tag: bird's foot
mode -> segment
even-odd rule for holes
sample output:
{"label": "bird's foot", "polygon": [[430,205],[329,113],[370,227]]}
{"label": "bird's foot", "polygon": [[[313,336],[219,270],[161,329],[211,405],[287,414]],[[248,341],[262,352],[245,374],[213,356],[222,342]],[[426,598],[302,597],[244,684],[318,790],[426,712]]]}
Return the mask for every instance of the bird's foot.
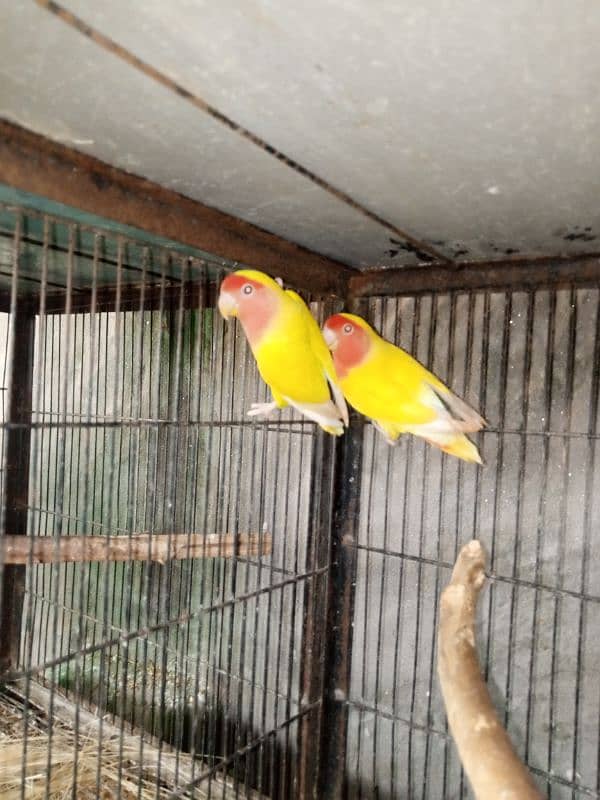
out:
{"label": "bird's foot", "polygon": [[273,401],[272,402],[258,403],[253,403],[250,409],[247,413],[248,416],[261,416],[266,417],[270,415],[277,407],[277,403]]}

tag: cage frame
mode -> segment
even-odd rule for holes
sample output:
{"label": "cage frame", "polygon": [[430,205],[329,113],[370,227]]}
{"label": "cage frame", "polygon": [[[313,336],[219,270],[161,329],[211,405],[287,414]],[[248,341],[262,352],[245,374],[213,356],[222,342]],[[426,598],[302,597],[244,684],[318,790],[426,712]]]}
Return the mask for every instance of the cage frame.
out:
{"label": "cage frame", "polygon": [[[486,262],[436,263],[420,267],[367,270],[360,272],[226,215],[6,122],[0,121],[0,183],[143,230],[169,241],[178,241],[228,260],[232,265],[262,267],[314,295],[343,302],[356,314],[365,311],[367,298],[482,290],[519,290],[600,287],[600,255],[506,259]],[[350,676],[357,550],[354,545],[360,500],[363,422],[354,415],[343,439],[335,442],[321,437],[311,459],[312,486],[321,493],[312,509],[308,559],[329,569],[316,582],[317,590],[306,587],[302,627],[301,682],[304,702],[320,710],[301,719],[298,756],[299,798],[340,798],[346,778],[346,738]],[[11,293],[0,292],[0,310],[14,315],[16,359],[21,368],[14,370],[8,420],[15,425],[7,431],[6,528],[16,535],[26,534],[30,448],[31,396],[33,383],[36,300],[16,300],[16,286]],[[8,642],[0,638],[0,666],[14,659],[20,636],[19,598],[23,598],[25,566],[4,566],[1,628],[10,631]],[[133,286],[78,293],[71,296],[67,313],[84,312],[93,305],[97,312],[138,310],[140,292]],[[217,284],[198,279],[162,291],[150,290],[145,297],[144,310],[152,310],[177,300],[183,308],[196,308],[200,292],[205,306],[215,306]],[[48,295],[45,314],[65,314],[64,294],[56,298]],[[315,629],[314,619],[327,618],[327,629]]]}

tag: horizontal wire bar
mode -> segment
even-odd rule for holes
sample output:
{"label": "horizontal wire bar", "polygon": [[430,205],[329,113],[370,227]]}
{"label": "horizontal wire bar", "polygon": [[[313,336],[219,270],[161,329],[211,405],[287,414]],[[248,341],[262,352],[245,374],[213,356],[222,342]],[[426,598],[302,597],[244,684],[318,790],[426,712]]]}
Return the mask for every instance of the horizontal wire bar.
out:
{"label": "horizontal wire bar", "polygon": [[198,421],[183,422],[175,420],[114,420],[116,421],[86,422],[43,422],[21,423],[0,423],[0,430],[12,430],[16,429],[35,430],[48,430],[54,429],[65,430],[96,429],[130,429],[172,427],[179,429],[190,428],[234,428],[245,427],[309,435],[313,435],[317,428],[317,423],[298,421],[271,421],[261,422],[260,420]]}
{"label": "horizontal wire bar", "polygon": [[[600,596],[585,593],[546,585],[525,579],[508,576],[490,572],[485,575],[492,582],[502,582],[550,593],[557,596],[567,596],[584,601],[595,603],[600,603]],[[413,562],[450,570],[454,567],[454,563],[441,561],[423,556],[402,553],[374,546],[355,543],[356,549],[393,557]]]}
{"label": "horizontal wire bar", "polygon": [[[300,706],[301,700],[300,696],[295,697],[279,692],[257,680],[255,676],[249,677],[232,672],[220,667],[199,655],[183,655],[184,666],[175,672],[179,679],[191,662],[192,666],[200,664],[212,673],[220,675],[225,678],[234,680],[268,695],[285,700],[289,700],[294,704]],[[112,631],[117,632],[120,636],[129,632],[112,622],[108,621],[105,623],[86,613],[65,605],[57,601],[52,600],[41,594],[33,592],[29,595],[40,603],[50,607],[57,607],[64,613],[88,622],[92,625],[106,624]],[[139,637],[140,642],[144,641],[145,645],[157,650],[164,649],[170,657],[176,658],[180,654],[172,647]],[[127,658],[128,664],[135,665],[136,661]]]}
{"label": "horizontal wire bar", "polygon": [[130,641],[137,638],[146,638],[151,634],[167,630],[172,627],[186,624],[191,621],[211,613],[225,609],[269,593],[307,580],[328,573],[329,567],[323,567],[313,570],[298,574],[294,577],[258,589],[209,606],[203,606],[193,612],[187,612],[167,621],[144,627],[117,637],[79,649],[27,669],[10,671],[4,678],[10,681],[34,675],[75,659],[115,646],[127,646]]}
{"label": "horizontal wire bar", "polygon": [[[343,700],[342,702],[350,708],[385,719],[394,723],[399,723],[411,729],[437,736],[449,742],[453,741],[451,733],[422,724],[358,700]],[[598,798],[597,792],[590,787],[584,786],[575,782],[571,782],[555,773],[545,771],[530,764],[527,764],[528,769],[548,782],[558,784],[591,797]],[[333,697],[333,702],[340,702]]]}
{"label": "horizontal wire bar", "polygon": [[[281,431],[287,429],[282,426],[289,426],[290,432],[309,433],[317,429],[317,425],[309,420],[237,420],[180,420],[120,418],[116,420],[112,419],[55,422],[49,421],[39,421],[24,423],[14,423],[8,422],[0,423],[0,430],[27,429],[100,429],[121,428],[126,429],[172,427],[180,428],[243,427],[250,427],[254,426]],[[485,428],[479,434],[506,435],[528,437],[541,437],[569,439],[600,440],[600,433],[593,434],[577,431],[558,431]],[[65,412],[34,411],[33,414],[44,416],[65,416]],[[87,416],[66,412],[66,416]],[[312,429],[297,431],[295,427]]]}
{"label": "horizontal wire bar", "polygon": [[184,785],[168,795],[169,798],[179,798],[184,793],[198,786],[203,782],[222,770],[222,769],[270,739],[275,736],[278,732],[290,726],[321,706],[321,700],[317,700],[308,705],[301,708],[296,714],[292,715],[279,725],[275,726],[268,731],[262,734],[259,738],[237,750],[231,755],[224,759],[219,760],[215,766],[204,772],[194,780]]}

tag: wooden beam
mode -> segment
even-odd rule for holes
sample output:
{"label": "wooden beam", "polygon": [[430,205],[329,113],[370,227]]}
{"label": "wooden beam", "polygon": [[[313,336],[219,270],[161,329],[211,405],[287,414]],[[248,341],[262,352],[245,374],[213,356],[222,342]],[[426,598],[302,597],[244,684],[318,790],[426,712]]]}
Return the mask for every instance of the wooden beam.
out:
{"label": "wooden beam", "polygon": [[125,535],[107,537],[98,535],[92,536],[34,537],[19,535],[7,535],[0,537],[0,562],[12,565],[43,564],[47,563],[107,561],[114,562],[137,561],[150,561],[165,563],[170,560],[209,558],[261,556],[270,555],[272,548],[271,534],[141,534]]}
{"label": "wooden beam", "polygon": [[17,189],[35,194],[117,222],[135,227],[246,266],[261,268],[300,288],[308,289],[318,295],[344,295],[348,279],[356,271],[339,262],[316,253],[230,215],[178,194],[146,179],[136,176],[8,122],[0,120],[0,182]]}
{"label": "wooden beam", "polygon": [[465,290],[505,289],[517,290],[559,288],[570,286],[600,286],[600,254],[570,257],[528,259],[462,263],[450,266],[428,266],[416,268],[368,270],[354,275],[349,282],[349,297],[391,295],[406,295]]}

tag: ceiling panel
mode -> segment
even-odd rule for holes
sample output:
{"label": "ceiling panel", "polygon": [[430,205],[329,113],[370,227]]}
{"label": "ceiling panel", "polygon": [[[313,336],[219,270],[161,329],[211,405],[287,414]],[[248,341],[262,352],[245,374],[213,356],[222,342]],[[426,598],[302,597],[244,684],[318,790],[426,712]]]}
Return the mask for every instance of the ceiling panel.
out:
{"label": "ceiling panel", "polygon": [[144,76],[31,2],[14,4],[5,9],[0,34],[0,115],[122,168],[148,178],[174,190],[245,219],[306,246],[352,264],[369,263],[375,240],[381,251],[387,247],[387,231],[334,198],[157,83]]}
{"label": "ceiling panel", "polygon": [[[396,0],[306,0],[303,4],[270,0],[178,0],[114,1],[64,0],[67,8],[385,219],[457,258],[484,258],[516,254],[598,252],[600,237],[600,156],[598,84],[600,77],[600,5],[593,0],[533,2],[482,3],[478,0],[427,0],[421,4]],[[358,265],[409,263],[415,259],[389,240],[389,233],[333,198],[183,100],[153,82],[34,5],[12,3],[1,35],[2,107],[10,118],[317,250]]]}

